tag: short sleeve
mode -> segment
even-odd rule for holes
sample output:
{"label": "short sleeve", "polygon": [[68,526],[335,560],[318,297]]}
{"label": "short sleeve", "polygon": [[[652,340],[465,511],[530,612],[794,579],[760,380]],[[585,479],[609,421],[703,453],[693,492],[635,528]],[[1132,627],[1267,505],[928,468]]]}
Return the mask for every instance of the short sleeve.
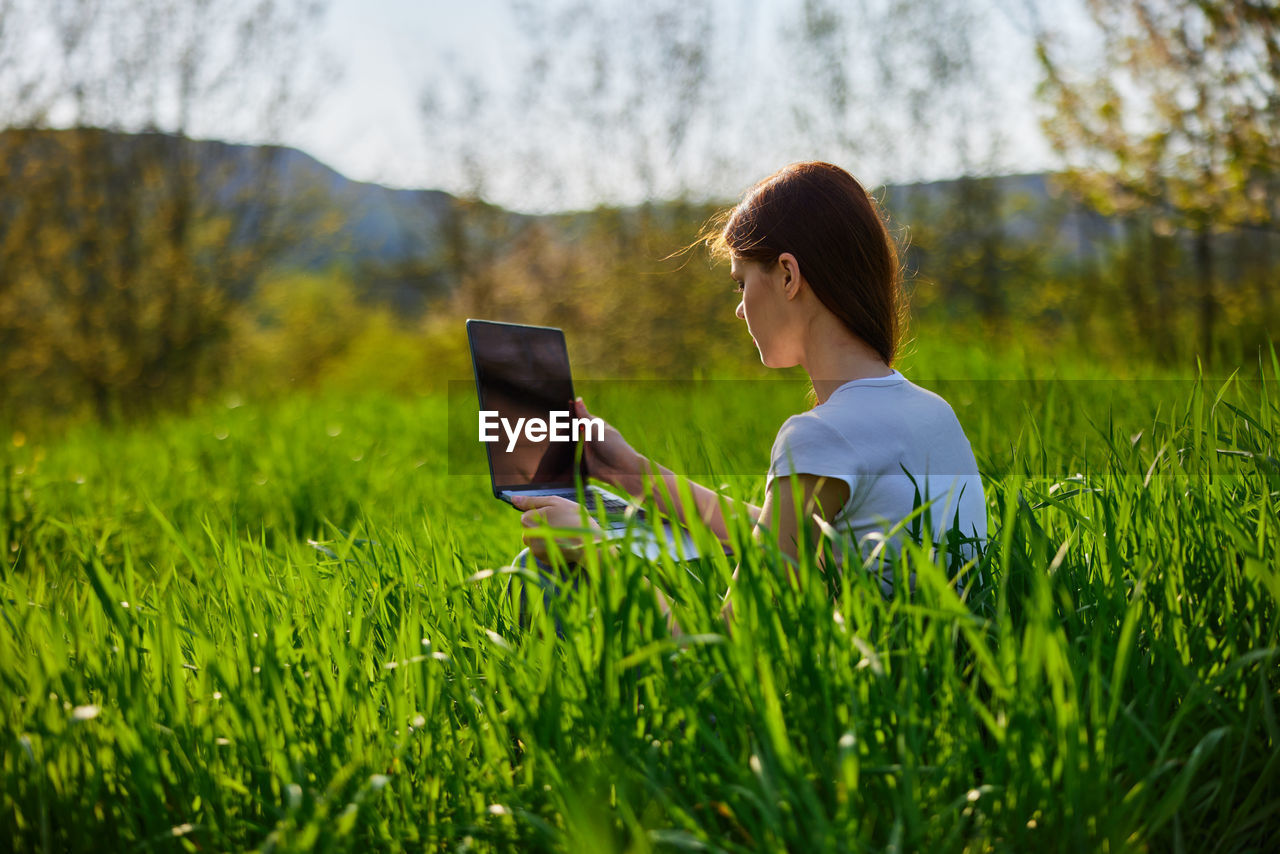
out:
{"label": "short sleeve", "polygon": [[802,413],[787,420],[779,430],[772,449],[766,489],[775,477],[804,474],[838,478],[849,485],[851,497],[855,490],[855,482],[859,472],[854,451],[847,440],[836,430],[812,413]]}

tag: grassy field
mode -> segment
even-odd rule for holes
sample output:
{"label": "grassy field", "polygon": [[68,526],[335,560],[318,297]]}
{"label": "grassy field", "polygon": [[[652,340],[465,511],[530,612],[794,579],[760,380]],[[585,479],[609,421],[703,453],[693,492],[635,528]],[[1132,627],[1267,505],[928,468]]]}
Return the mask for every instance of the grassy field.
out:
{"label": "grassy field", "polygon": [[[733,632],[716,617],[736,559],[719,557],[684,566],[590,552],[578,591],[546,608],[535,594],[531,626],[522,629],[509,588],[527,580],[501,567],[520,547],[515,513],[493,500],[473,461],[447,449],[448,397],[308,394],[246,404],[233,399],[129,429],[81,426],[55,439],[0,433],[0,609],[0,846],[20,850],[715,850],[1276,850],[1280,843],[1280,516],[1280,418],[1272,357],[1230,380],[1119,379],[1079,366],[1049,374],[967,351],[916,356],[907,375],[951,399],[970,437],[987,485],[992,540],[981,562],[962,570],[962,586],[920,546],[888,570],[916,575],[887,599],[860,565],[845,566],[837,594],[807,558],[790,586],[776,548],[743,544]],[[802,383],[722,383],[591,386],[587,401],[653,458],[758,500],[772,437],[783,417],[805,407]],[[671,591],[685,637],[669,637],[645,577]]]}

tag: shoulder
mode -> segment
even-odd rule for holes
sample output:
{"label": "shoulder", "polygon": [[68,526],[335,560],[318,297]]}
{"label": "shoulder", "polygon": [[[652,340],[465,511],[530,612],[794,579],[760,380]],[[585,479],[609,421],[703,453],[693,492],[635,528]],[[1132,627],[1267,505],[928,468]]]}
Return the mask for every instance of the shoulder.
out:
{"label": "shoulder", "polygon": [[852,387],[840,389],[845,404],[856,400],[867,401],[874,399],[899,407],[950,410],[950,406],[945,399],[933,391],[916,384],[909,379],[898,374],[899,382],[882,386]]}
{"label": "shoulder", "polygon": [[861,435],[932,432],[941,429],[945,430],[959,425],[953,408],[943,397],[902,377],[899,382],[890,385],[862,387],[858,386],[840,389],[822,408],[827,410],[831,420],[845,426],[855,426]]}
{"label": "shoulder", "polygon": [[821,407],[789,417],[781,426],[775,439],[773,448],[775,457],[780,450],[814,447],[839,448],[848,444],[842,432],[832,424],[828,413],[822,412]]}
{"label": "shoulder", "polygon": [[846,478],[860,473],[863,467],[859,462],[857,453],[842,431],[830,422],[827,414],[816,409],[787,418],[779,430],[771,451],[769,473],[771,477],[776,475],[805,474]]}

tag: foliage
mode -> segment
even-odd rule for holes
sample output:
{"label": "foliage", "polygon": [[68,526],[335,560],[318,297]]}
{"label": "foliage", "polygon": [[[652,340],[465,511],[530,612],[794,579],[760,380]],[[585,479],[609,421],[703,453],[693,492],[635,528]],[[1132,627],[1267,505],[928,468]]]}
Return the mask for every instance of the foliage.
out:
{"label": "foliage", "polygon": [[[274,194],[266,180],[279,150],[263,147],[246,170],[225,170],[200,161],[186,134],[216,129],[219,134],[261,133],[293,114],[296,94],[288,72],[298,72],[295,38],[314,22],[317,6],[307,0],[253,3],[183,3],[172,0],[67,0],[55,3],[5,2],[0,17],[0,405],[91,412],[101,419],[187,402],[196,393],[216,387],[222,367],[231,300],[250,291],[274,240],[278,238]],[[112,132],[124,128],[144,131],[130,137]]]}
{"label": "foliage", "polygon": [[1260,230],[1270,250],[1269,231],[1275,231],[1277,187],[1280,177],[1280,6],[1248,0],[1216,0],[1194,3],[1177,0],[1089,0],[1088,9],[1102,48],[1095,69],[1081,73],[1078,45],[1063,39],[1061,32],[1043,31],[1037,41],[1045,76],[1041,93],[1054,111],[1044,126],[1054,147],[1065,157],[1073,187],[1103,214],[1137,214],[1138,222],[1159,236],[1184,231],[1191,234],[1200,354],[1211,357],[1219,312],[1217,293],[1221,251],[1212,235],[1237,226]]}
{"label": "foliage", "polygon": [[191,389],[208,389],[214,384],[227,331],[228,294],[220,282],[242,276],[243,255],[227,248],[231,222],[203,215],[204,201],[184,173],[195,164],[186,163],[178,141],[158,136],[141,137],[128,149],[100,130],[61,133],[7,132],[0,150],[6,182],[22,186],[24,192],[5,194],[10,208],[2,236],[5,279],[0,295],[0,336],[6,340],[0,371],[13,398],[66,408],[85,404],[103,418],[122,404],[135,405],[143,398],[181,402]]}
{"label": "foliage", "polygon": [[469,316],[562,326],[572,342],[571,357],[586,376],[681,378],[741,364],[750,354],[734,312],[738,302],[726,269],[712,267],[700,245],[681,252],[716,208],[676,202],[628,209],[602,208],[586,213],[543,218],[528,224],[476,260],[461,278],[452,300],[435,306],[436,316],[455,318]]}
{"label": "foliage", "polygon": [[[1081,362],[1059,383],[1031,364],[930,337],[909,358],[907,374],[951,399],[972,441],[986,482],[992,534],[984,559],[955,579],[922,548],[910,547],[895,572],[917,578],[888,597],[856,561],[844,567],[836,600],[810,557],[800,562],[801,585],[788,586],[777,547],[738,540],[743,565],[731,634],[717,616],[734,562],[717,556],[686,567],[593,551],[576,593],[545,603],[528,575],[500,569],[520,545],[514,516],[490,497],[485,479],[450,475],[442,395],[403,400],[365,391],[214,405],[129,430],[86,425],[53,443],[14,434],[3,442],[0,605],[0,831],[18,850],[106,848],[328,850],[423,848],[456,850],[853,849],[1270,850],[1280,837],[1277,703],[1280,473],[1274,357],[1261,380],[1100,382],[1107,372]],[[668,385],[666,399],[615,396],[592,409],[616,422],[642,450],[683,471],[708,471],[734,497],[759,497],[761,461],[780,419],[804,404],[799,382]],[[672,592],[685,637],[669,636],[645,576]],[[521,628],[516,590],[528,589],[529,626]]]}

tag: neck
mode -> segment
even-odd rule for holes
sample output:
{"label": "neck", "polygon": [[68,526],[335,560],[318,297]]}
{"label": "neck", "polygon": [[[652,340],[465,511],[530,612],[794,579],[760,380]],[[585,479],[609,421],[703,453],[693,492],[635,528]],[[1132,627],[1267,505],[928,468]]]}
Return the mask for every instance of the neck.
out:
{"label": "neck", "polygon": [[[893,371],[878,353],[857,336],[852,334],[832,316],[835,328],[811,329],[806,341],[811,342],[801,360],[801,364],[809,375],[819,404],[824,403],[835,390],[846,383],[857,379],[886,377]],[[829,322],[816,325],[831,326]]]}

